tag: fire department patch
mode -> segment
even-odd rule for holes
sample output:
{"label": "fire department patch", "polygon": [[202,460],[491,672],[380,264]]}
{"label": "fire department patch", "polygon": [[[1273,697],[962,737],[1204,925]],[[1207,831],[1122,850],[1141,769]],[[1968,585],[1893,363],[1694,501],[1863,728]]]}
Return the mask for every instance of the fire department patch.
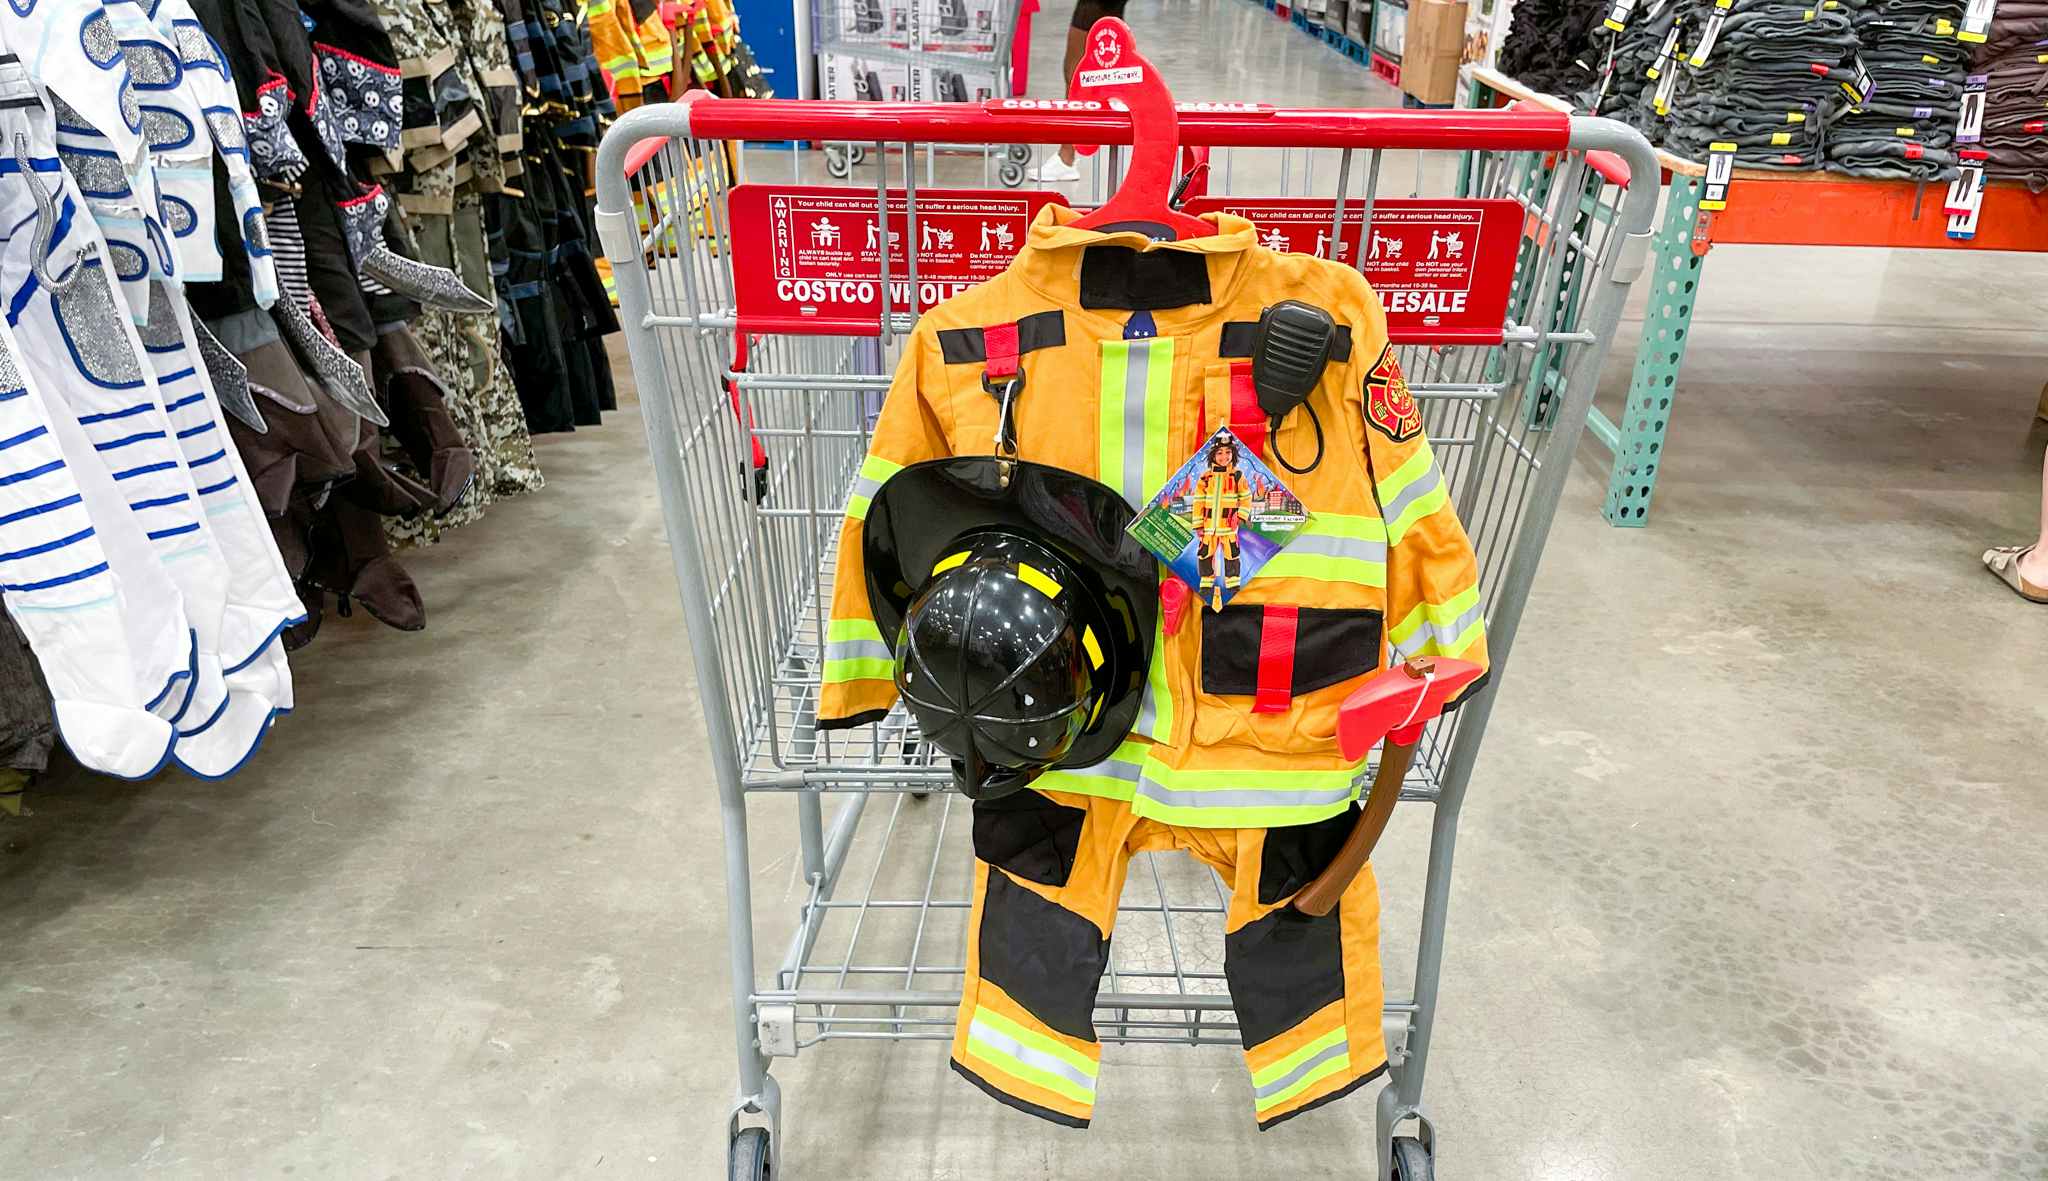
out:
{"label": "fire department patch", "polygon": [[1420,410],[1402,374],[1390,344],[1385,347],[1365,382],[1365,409],[1368,422],[1395,443],[1404,442],[1419,435],[1423,428]]}

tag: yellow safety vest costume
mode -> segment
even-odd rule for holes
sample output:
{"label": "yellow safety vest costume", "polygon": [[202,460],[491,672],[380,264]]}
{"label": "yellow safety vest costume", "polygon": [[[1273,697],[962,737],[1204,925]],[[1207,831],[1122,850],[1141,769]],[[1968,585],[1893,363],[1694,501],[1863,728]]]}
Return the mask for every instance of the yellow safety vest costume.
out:
{"label": "yellow safety vest costume", "polygon": [[[975,805],[976,885],[965,990],[954,1047],[954,1068],[1002,1101],[1055,1121],[1083,1127],[1092,1111],[1098,1052],[1091,1016],[1130,853],[1179,847],[1214,866],[1230,886],[1225,959],[1262,1128],[1348,1092],[1384,1071],[1375,882],[1363,872],[1330,916],[1311,921],[1284,906],[1328,862],[1350,827],[1364,764],[1342,758],[1334,739],[1341,701],[1393,653],[1486,661],[1476,562],[1389,344],[1380,300],[1354,269],[1261,246],[1249,221],[1216,213],[1214,235],[1174,242],[1075,228],[1073,210],[1047,206],[1009,270],[925,313],[910,337],[847,505],[824,660],[819,726],[833,729],[879,720],[896,701],[891,642],[872,622],[862,561],[862,523],[875,491],[906,464],[994,450],[1006,373],[1022,373],[1010,407],[1018,457],[1099,479],[1141,509],[1219,426],[1233,424],[1233,381],[1244,384],[1254,329],[1265,307],[1292,298],[1326,309],[1341,327],[1333,358],[1307,402],[1328,439],[1322,460],[1286,482],[1311,515],[1309,527],[1259,568],[1220,612],[1193,602],[1174,628],[1161,618],[1138,722],[1111,759],[1088,768],[1048,770],[1017,795]],[[1263,444],[1295,460],[1316,450],[1308,413],[1292,412]]]}

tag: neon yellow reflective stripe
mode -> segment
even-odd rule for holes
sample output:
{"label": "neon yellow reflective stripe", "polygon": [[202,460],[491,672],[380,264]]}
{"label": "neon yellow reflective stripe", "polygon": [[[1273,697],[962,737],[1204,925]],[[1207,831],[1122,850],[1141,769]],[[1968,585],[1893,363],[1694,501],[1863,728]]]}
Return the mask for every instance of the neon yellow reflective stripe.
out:
{"label": "neon yellow reflective stripe", "polygon": [[866,457],[853,484],[847,506],[846,515],[855,520],[864,521],[871,506],[872,499],[884,482],[902,469],[904,465],[895,463],[871,454]]}
{"label": "neon yellow reflective stripe", "polygon": [[1484,634],[1483,609],[1478,588],[1475,584],[1442,603],[1420,603],[1388,633],[1388,641],[1403,658],[1429,654],[1458,657]]}
{"label": "neon yellow reflective stripe", "polygon": [[1133,811],[1138,815],[1203,827],[1267,827],[1310,822],[1343,810],[1358,795],[1357,780],[1364,766],[1284,771],[1267,769],[1172,769],[1148,754],[1134,788]]}
{"label": "neon yellow reflective stripe", "polygon": [[1092,627],[1084,627],[1082,635],[1082,643],[1090,662],[1091,667],[1100,669],[1106,660],[1099,642]]}
{"label": "neon yellow reflective stripe", "polygon": [[1063,589],[1061,584],[1045,573],[1028,564],[1018,563],[1018,578],[1050,599],[1057,599]]}
{"label": "neon yellow reflective stripe", "polygon": [[893,658],[866,657],[823,661],[822,677],[824,684],[836,684],[859,680],[876,680],[893,681],[895,663]]}
{"label": "neon yellow reflective stripe", "polygon": [[1126,741],[1106,761],[1086,767],[1048,770],[1033,780],[1031,786],[1039,790],[1062,791],[1121,800],[1130,800],[1140,775],[1145,749],[1145,743]]}
{"label": "neon yellow reflective stripe", "polygon": [[1378,517],[1314,512],[1307,528],[1259,569],[1262,576],[1303,578],[1317,581],[1361,584],[1378,587],[1386,586],[1386,525]]}
{"label": "neon yellow reflective stripe", "polygon": [[1255,1088],[1266,1087],[1302,1066],[1309,1060],[1333,1047],[1346,1043],[1346,1030],[1340,1026],[1317,1038],[1288,1055],[1252,1073],[1252,1082]]}
{"label": "neon yellow reflective stripe", "polygon": [[1079,1104],[1092,1107],[1097,1069],[1095,1062],[1062,1043],[1025,1028],[985,1008],[977,1008],[969,1025],[968,1046],[971,1053],[1000,1071],[1053,1092]]}
{"label": "neon yellow reflective stripe", "polygon": [[1022,1044],[1063,1061],[1092,1081],[1098,1075],[1099,1065],[1096,1060],[1066,1043],[1023,1025],[1003,1014],[977,1005],[973,1019],[1010,1036]]}
{"label": "neon yellow reflective stripe", "polygon": [[942,559],[933,566],[931,574],[935,575],[950,570],[964,563],[970,555],[969,551],[961,551]]}
{"label": "neon yellow reflective stripe", "polygon": [[876,623],[870,619],[850,618],[832,619],[828,624],[826,635],[827,642],[861,640],[881,641],[883,638]]}
{"label": "neon yellow reflective stripe", "polygon": [[1141,507],[1170,475],[1169,438],[1174,341],[1170,338],[1102,342],[1098,411],[1098,466],[1100,482],[1118,491],[1133,508]]}
{"label": "neon yellow reflective stripe", "polygon": [[1343,1044],[1339,1030],[1339,1041],[1335,1046],[1326,1048],[1297,1066],[1293,1072],[1264,1087],[1255,1087],[1255,1111],[1262,1113],[1288,1102],[1322,1081],[1349,1068],[1348,1048]]}
{"label": "neon yellow reflective stripe", "polygon": [[1155,623],[1155,632],[1151,658],[1139,713],[1133,725],[1134,734],[1164,742],[1172,742],[1174,721],[1172,697],[1167,681],[1165,662],[1166,645],[1162,620]]}
{"label": "neon yellow reflective stripe", "polygon": [[1410,526],[1441,508],[1448,502],[1448,491],[1439,468],[1435,465],[1432,451],[1425,443],[1385,480],[1375,483],[1389,544],[1398,545]]}

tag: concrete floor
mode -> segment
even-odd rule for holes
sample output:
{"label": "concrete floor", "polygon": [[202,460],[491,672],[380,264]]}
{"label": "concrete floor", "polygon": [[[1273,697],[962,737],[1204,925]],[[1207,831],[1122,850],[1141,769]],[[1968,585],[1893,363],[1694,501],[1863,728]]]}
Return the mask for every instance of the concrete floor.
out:
{"label": "concrete floor", "polygon": [[[2042,439],[2028,427],[2048,359],[2039,325],[2044,259],[1719,248],[1711,258],[1651,528],[1617,532],[1597,516],[1605,462],[1589,446],[1573,475],[1465,810],[1443,1011],[1429,1088],[1445,1175],[1464,1179],[2048,1177],[2048,922],[2038,902],[2048,873],[2048,618],[1985,576],[1976,553],[2031,530]],[[60,773],[33,793],[34,817],[0,827],[0,1177],[720,1177],[732,1080],[721,858],[683,631],[636,411],[630,405],[598,429],[541,441],[549,486],[410,560],[432,615],[423,635],[337,619],[295,664],[301,703],[248,772],[220,785],[170,777],[140,787]],[[997,1108],[947,1074],[939,1046],[837,1044],[783,1064],[790,1178],[1353,1177],[1371,1132],[1371,1103],[1353,1099],[1261,1137],[1250,1130],[1242,1068],[1227,1049],[1111,1048],[1095,1130],[1070,1134]],[[1172,8],[1136,0],[1139,32],[1191,23],[1158,54],[1182,92],[1300,103],[1385,101],[1357,68],[1234,0]],[[795,896],[788,800],[755,807],[763,929],[786,930]],[[1403,815],[1379,861],[1390,902],[1389,972],[1408,962],[1422,826]],[[1055,73],[1058,19],[1041,25],[1039,78]]]}

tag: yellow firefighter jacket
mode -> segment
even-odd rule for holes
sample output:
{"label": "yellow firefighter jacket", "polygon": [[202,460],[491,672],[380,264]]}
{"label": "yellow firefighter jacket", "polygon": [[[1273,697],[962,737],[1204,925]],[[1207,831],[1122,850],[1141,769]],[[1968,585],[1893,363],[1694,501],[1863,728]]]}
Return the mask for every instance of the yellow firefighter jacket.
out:
{"label": "yellow firefighter jacket", "polygon": [[[1339,704],[1388,657],[1434,654],[1486,662],[1475,558],[1388,342],[1380,300],[1358,273],[1347,266],[1261,247],[1249,221],[1218,213],[1213,236],[1157,244],[1133,232],[1106,234],[1067,225],[1079,215],[1057,204],[1043,211],[1007,272],[930,310],[911,333],[848,503],[840,540],[818,714],[822,727],[858,725],[879,718],[895,700],[890,645],[871,619],[862,564],[862,522],[876,489],[905,465],[955,455],[991,452],[999,403],[984,387],[984,328],[1015,323],[1024,384],[1013,406],[1019,458],[1068,468],[1101,481],[1141,508],[1230,414],[1232,368],[1246,363],[1251,328],[1268,305],[1293,297],[1329,310],[1341,328],[1338,354],[1309,398],[1328,438],[1322,462],[1286,482],[1313,515],[1309,529],[1272,557],[1220,612],[1192,605],[1174,634],[1158,633],[1142,709],[1132,733],[1110,760],[1089,768],[1048,770],[1032,786],[1126,800],[1137,815],[1196,827],[1251,828],[1307,823],[1339,813],[1356,799],[1362,765],[1344,760],[1334,741]],[[1081,305],[1083,254],[1097,244],[1200,256],[1179,271],[1207,281],[1206,300],[1150,311],[1156,336],[1125,340],[1129,312]],[[1295,634],[1283,709],[1254,710],[1270,608]],[[1315,453],[1309,415],[1296,409],[1269,442],[1297,464]]]}

